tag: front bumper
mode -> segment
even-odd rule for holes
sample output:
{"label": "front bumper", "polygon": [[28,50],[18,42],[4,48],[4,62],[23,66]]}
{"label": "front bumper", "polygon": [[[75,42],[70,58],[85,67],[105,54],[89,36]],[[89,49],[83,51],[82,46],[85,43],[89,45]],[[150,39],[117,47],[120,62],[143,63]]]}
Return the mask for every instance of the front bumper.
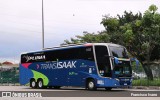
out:
{"label": "front bumper", "polygon": [[103,78],[101,79],[97,79],[97,83],[96,86],[99,87],[114,87],[112,88],[116,87],[114,88],[123,87],[131,87],[132,85],[132,80],[130,79],[125,79],[127,78],[122,79],[118,79],[108,78]]}

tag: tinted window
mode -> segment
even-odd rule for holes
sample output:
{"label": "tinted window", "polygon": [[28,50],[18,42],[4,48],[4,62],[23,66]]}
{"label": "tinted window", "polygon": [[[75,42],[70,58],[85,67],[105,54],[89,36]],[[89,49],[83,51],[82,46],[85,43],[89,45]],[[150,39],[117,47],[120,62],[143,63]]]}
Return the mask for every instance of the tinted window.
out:
{"label": "tinted window", "polygon": [[36,53],[24,54],[21,55],[21,63],[23,63],[27,62],[28,63],[32,62],[36,62],[39,61],[37,62],[43,61],[47,58],[46,57],[44,53],[45,52],[40,52]]}
{"label": "tinted window", "polygon": [[120,58],[128,58],[128,56],[125,48],[123,47],[119,47],[109,46],[110,51],[112,56]]}
{"label": "tinted window", "polygon": [[[80,59],[89,60],[94,61],[93,52],[92,46],[88,47],[82,47],[72,48],[68,48],[56,50],[51,50],[43,52],[39,52],[39,54],[35,53],[27,54],[22,55],[21,57],[21,61],[22,63],[29,62],[35,62],[50,61],[65,60]],[[26,57],[29,57],[34,59],[29,60],[26,59]],[[39,59],[35,59],[35,58],[39,57]],[[44,55],[45,57],[42,56]]]}
{"label": "tinted window", "polygon": [[132,70],[130,64],[130,62],[128,61],[123,61],[118,65],[114,66],[114,71],[115,75],[122,77],[126,77],[129,76],[129,78],[132,74]]}
{"label": "tinted window", "polygon": [[110,62],[108,54],[108,51],[106,46],[95,46],[95,50],[97,63],[99,72],[100,75],[106,77],[111,77],[111,69]]}

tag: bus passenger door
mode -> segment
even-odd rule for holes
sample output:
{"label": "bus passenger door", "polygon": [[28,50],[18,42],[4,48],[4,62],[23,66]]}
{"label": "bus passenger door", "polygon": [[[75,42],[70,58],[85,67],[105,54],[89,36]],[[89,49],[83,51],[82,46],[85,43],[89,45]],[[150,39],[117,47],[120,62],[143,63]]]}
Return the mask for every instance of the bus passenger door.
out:
{"label": "bus passenger door", "polygon": [[97,63],[98,69],[99,74],[104,77],[111,77],[111,67],[110,60],[108,54],[108,50],[106,46],[97,45],[96,47],[95,45],[95,50]]}

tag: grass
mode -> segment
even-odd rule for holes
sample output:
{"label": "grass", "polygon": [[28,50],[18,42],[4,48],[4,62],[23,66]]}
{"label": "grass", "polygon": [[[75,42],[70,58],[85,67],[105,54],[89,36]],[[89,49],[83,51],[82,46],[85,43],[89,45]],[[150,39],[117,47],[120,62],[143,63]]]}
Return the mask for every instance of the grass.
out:
{"label": "grass", "polygon": [[155,80],[142,79],[133,80],[132,85],[135,86],[160,86],[160,77],[159,79],[157,78],[153,79]]}

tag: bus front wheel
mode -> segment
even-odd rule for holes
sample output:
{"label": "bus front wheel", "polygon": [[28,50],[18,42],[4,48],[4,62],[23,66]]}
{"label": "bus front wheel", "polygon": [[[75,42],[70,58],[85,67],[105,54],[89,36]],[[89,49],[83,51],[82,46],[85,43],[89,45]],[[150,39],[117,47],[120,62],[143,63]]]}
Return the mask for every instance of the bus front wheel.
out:
{"label": "bus front wheel", "polygon": [[87,86],[88,90],[92,90],[90,91],[96,90],[96,88],[95,81],[92,79],[91,79],[87,82]]}

